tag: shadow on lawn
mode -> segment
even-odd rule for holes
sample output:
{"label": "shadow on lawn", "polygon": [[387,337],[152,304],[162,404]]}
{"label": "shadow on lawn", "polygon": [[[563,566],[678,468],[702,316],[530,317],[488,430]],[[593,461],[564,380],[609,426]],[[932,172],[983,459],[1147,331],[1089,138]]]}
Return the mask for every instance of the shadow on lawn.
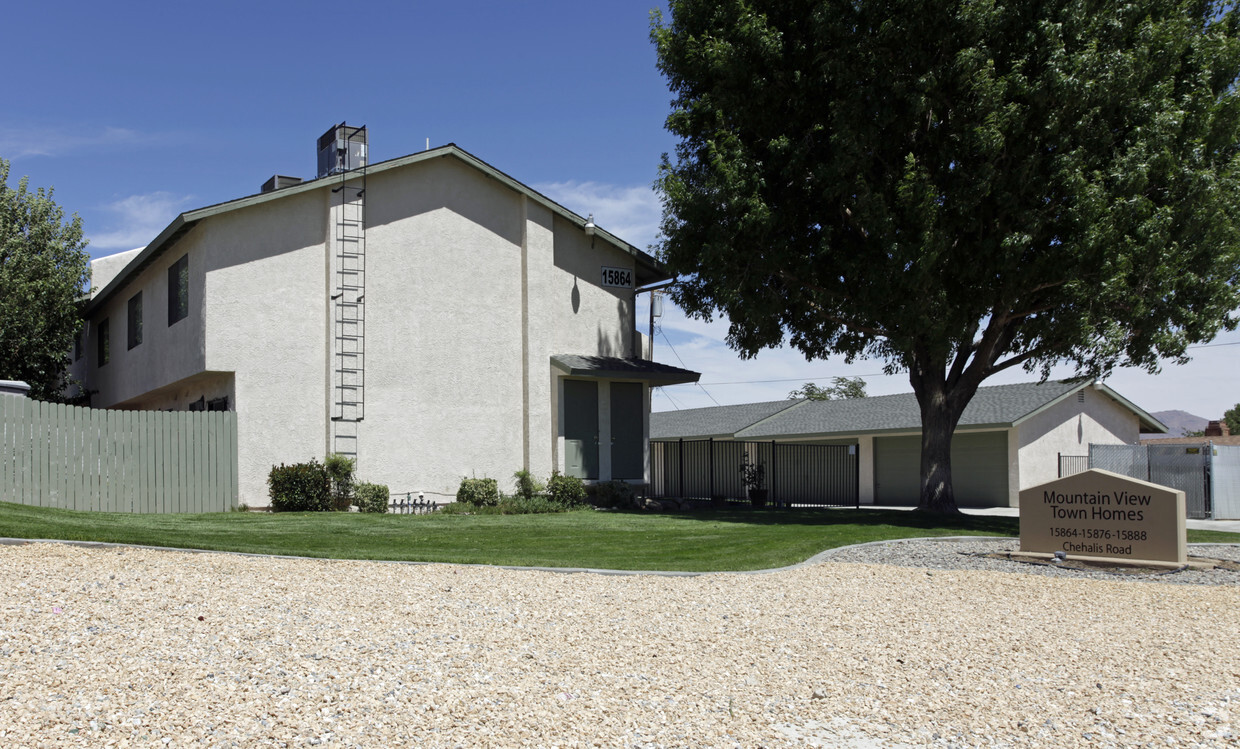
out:
{"label": "shadow on lawn", "polygon": [[[1019,535],[1019,520],[1013,517],[969,515],[943,515],[914,511],[867,509],[860,510],[831,508],[817,509],[752,509],[748,508],[726,509],[703,508],[690,511],[662,513],[663,515],[682,519],[764,526],[775,525],[827,526],[834,525],[879,526],[925,529],[953,529],[997,535]],[[647,514],[636,510],[630,514]]]}

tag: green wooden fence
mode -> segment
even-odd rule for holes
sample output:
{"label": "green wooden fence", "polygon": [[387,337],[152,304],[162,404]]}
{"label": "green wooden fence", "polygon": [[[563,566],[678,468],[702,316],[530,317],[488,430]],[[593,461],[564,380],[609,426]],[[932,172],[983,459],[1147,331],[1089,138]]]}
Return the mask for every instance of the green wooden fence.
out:
{"label": "green wooden fence", "polygon": [[19,396],[0,394],[0,501],[77,510],[147,513],[193,513],[229,511],[237,502],[236,414],[232,412],[174,412],[101,410],[32,401]]}

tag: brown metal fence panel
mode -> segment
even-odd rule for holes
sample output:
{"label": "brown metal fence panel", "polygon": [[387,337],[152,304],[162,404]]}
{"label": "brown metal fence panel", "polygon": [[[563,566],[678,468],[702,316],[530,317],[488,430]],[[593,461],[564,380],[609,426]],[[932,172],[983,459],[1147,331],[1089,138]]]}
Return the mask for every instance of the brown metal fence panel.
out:
{"label": "brown metal fence panel", "polygon": [[741,464],[745,461],[764,467],[764,487],[771,505],[787,507],[855,507],[859,505],[857,447],[849,445],[822,445],[702,440],[690,441],[651,441],[651,480],[648,489],[652,497],[671,497],[703,500],[716,499],[744,501],[747,493],[740,472]]}
{"label": "brown metal fence panel", "polygon": [[181,412],[111,411],[37,402],[10,395],[0,395],[0,501],[68,509],[144,513],[207,512],[227,511],[236,505],[237,489],[236,413],[232,412]]}

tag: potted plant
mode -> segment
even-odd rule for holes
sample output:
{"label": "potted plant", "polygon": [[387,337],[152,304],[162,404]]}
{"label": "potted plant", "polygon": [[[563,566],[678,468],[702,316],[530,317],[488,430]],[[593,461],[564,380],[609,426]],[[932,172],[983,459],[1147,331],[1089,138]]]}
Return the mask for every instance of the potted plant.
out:
{"label": "potted plant", "polygon": [[751,506],[755,508],[765,507],[767,496],[767,490],[762,487],[765,471],[764,465],[750,462],[749,455],[745,453],[740,468],[742,482],[746,487]]}

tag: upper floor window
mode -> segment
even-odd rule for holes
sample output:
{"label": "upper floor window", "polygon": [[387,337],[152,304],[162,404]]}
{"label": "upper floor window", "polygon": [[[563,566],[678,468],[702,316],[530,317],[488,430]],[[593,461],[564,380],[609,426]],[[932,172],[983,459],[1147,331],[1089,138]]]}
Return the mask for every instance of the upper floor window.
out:
{"label": "upper floor window", "polygon": [[172,325],[178,321],[187,317],[189,310],[189,288],[188,255],[184,255],[170,266],[168,272],[168,326]]}
{"label": "upper floor window", "polygon": [[75,362],[80,360],[82,356],[82,344],[84,333],[84,331],[79,331],[74,340],[74,360]]}
{"label": "upper floor window", "polygon": [[109,319],[105,318],[97,325],[97,366],[101,367],[107,364],[110,358],[110,328]]}
{"label": "upper floor window", "polygon": [[127,348],[131,349],[142,343],[142,292],[140,291],[129,299],[127,313]]}

